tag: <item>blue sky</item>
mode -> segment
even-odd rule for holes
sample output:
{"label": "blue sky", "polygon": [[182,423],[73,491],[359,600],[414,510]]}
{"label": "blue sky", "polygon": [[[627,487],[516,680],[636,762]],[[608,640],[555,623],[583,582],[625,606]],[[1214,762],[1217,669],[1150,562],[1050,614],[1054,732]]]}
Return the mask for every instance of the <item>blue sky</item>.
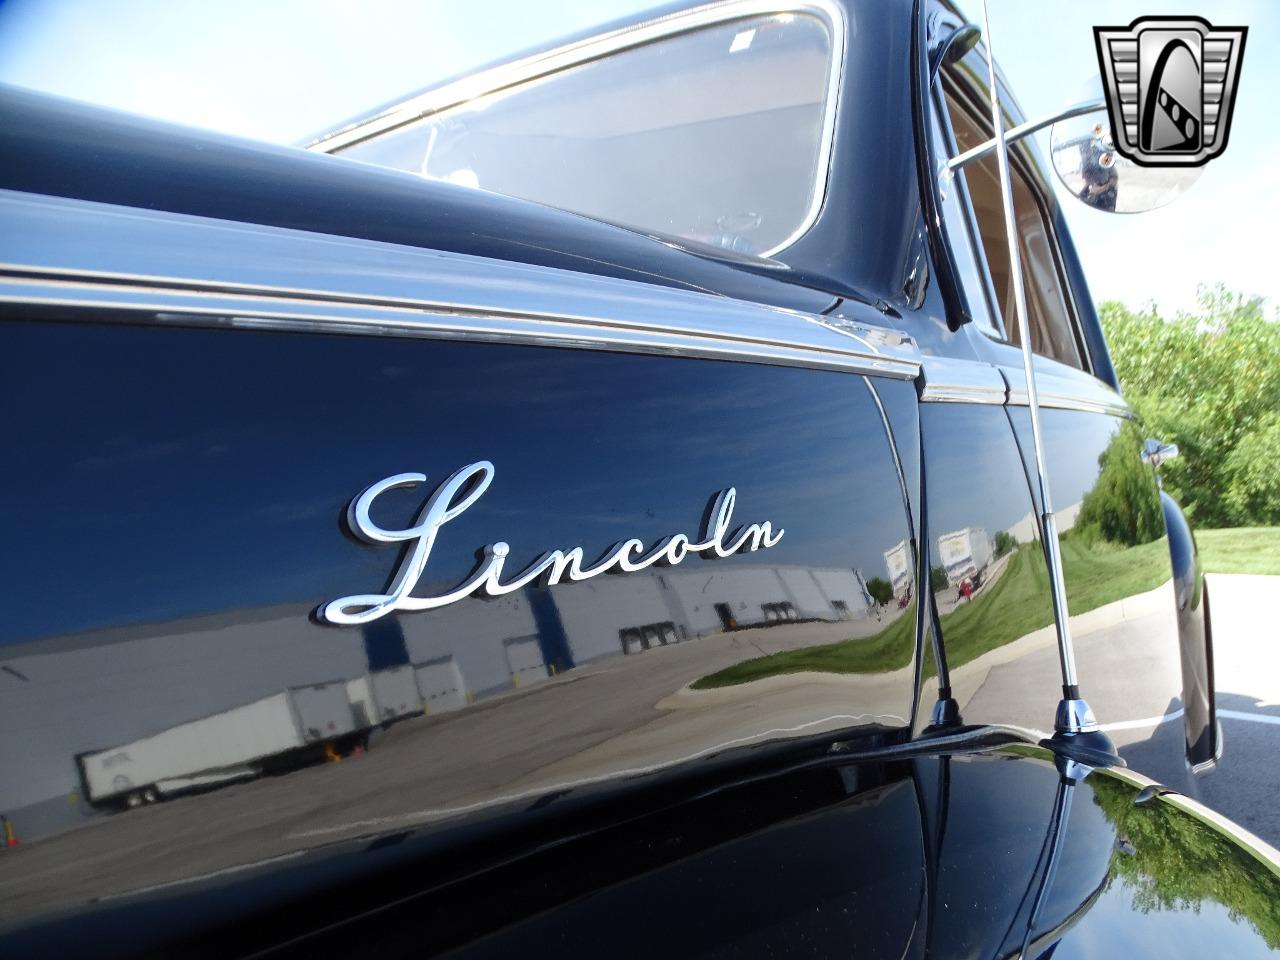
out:
{"label": "blue sky", "polygon": [[[395,97],[517,51],[655,5],[649,0],[472,0],[466,3],[420,0],[6,0],[0,7],[0,80],[194,125],[277,142],[292,143]],[[1209,12],[1214,23],[1250,27],[1229,148],[1181,199],[1160,211],[1129,217],[1093,212],[1066,196],[1067,215],[1096,299],[1155,300],[1166,312],[1193,306],[1197,282],[1215,282],[1280,303],[1280,272],[1273,264],[1271,234],[1280,218],[1280,194],[1272,168],[1280,143],[1280,127],[1270,113],[1269,96],[1280,87],[1280,5],[1261,0],[1218,0]],[[1196,13],[1196,4],[1133,0],[1077,0],[1071,3],[989,0],[997,57],[1029,116],[1046,113],[1079,99],[1085,82],[1098,74],[1091,27],[1127,23],[1138,15]],[[981,9],[971,0],[963,5],[976,21]]]}

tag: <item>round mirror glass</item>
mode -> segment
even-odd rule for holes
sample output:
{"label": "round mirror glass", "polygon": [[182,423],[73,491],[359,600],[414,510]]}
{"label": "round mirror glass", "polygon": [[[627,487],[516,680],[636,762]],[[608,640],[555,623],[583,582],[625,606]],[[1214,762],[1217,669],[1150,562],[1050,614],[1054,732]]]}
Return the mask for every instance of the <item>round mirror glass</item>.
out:
{"label": "round mirror glass", "polygon": [[1204,167],[1155,167],[1141,166],[1120,155],[1116,150],[1106,108],[1101,108],[1096,112],[1056,122],[1051,129],[1051,156],[1054,169],[1065,188],[1085,204],[1099,210],[1117,213],[1139,213],[1158,208],[1172,201],[1197,180]]}

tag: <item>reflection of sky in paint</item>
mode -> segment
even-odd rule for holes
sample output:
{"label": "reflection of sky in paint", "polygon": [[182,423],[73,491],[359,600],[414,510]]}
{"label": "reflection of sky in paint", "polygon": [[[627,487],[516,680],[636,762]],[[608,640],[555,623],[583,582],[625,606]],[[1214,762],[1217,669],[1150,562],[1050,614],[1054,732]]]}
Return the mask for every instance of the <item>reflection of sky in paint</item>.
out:
{"label": "reflection of sky in paint", "polygon": [[922,407],[921,418],[929,495],[929,522],[932,530],[943,533],[967,527],[983,527],[992,538],[997,531],[1009,530],[1025,518],[1032,509],[1026,477],[1003,409],[997,406],[927,404]]}
{"label": "reflection of sky in paint", "polygon": [[[443,529],[419,592],[454,585],[472,568],[476,548],[502,538],[512,545],[511,570],[547,549],[583,545],[590,557],[629,535],[650,543],[675,532],[697,535],[708,499],[725,486],[739,488],[734,524],[768,520],[787,531],[777,547],[728,562],[863,568],[868,576],[885,576],[883,552],[906,536],[905,519],[879,416],[859,377],[758,366],[419,341],[219,332],[32,327],[11,331],[9,395],[28,399],[58,393],[59,403],[8,405],[6,440],[20,454],[4,521],[22,560],[8,577],[7,642],[122,623],[161,620],[243,606],[324,601],[355,592],[382,590],[396,562],[396,548],[358,546],[340,532],[339,521],[351,496],[373,481],[404,471],[424,472],[432,485],[467,463],[487,458],[497,465],[494,482],[481,501]],[[389,493],[378,502],[386,523],[408,523],[428,494],[421,489]]]}
{"label": "reflection of sky in paint", "polygon": [[[1086,412],[1047,409],[1041,411],[1041,422],[1051,495],[1061,532],[1065,533],[1073,526],[1077,507],[1098,480],[1101,471],[1099,458],[1120,428],[1122,421],[1118,418]],[[1026,408],[1011,408],[1010,415],[1021,437],[1030,439],[1030,417]],[[1026,456],[1031,456],[1029,447]]]}
{"label": "reflection of sky in paint", "polygon": [[1076,411],[1045,410],[1041,412],[1051,483],[1051,497],[1057,510],[1080,503],[1098,481],[1101,469],[1099,459],[1118,430],[1122,421],[1112,417]]}

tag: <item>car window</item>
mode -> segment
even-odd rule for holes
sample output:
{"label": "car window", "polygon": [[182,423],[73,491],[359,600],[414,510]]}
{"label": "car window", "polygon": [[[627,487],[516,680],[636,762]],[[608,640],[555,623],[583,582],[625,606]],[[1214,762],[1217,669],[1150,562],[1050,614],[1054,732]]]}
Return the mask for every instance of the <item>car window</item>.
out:
{"label": "car window", "polygon": [[[1046,209],[1047,200],[1029,174],[1025,157],[1017,149],[1011,152],[1012,189],[1033,351],[1083,370],[1084,358],[1076,333],[1073,315],[1057,260],[1053,230]],[[989,270],[992,294],[1003,318],[1008,343],[1021,344],[1016,320],[997,161],[994,154],[967,164],[962,171]],[[991,123],[983,122],[973,103],[959,92],[954,83],[946,83],[946,101],[958,150],[963,152],[991,138]]]}
{"label": "car window", "polygon": [[349,158],[409,170],[426,176],[532,200],[651,233],[705,243],[747,254],[769,254],[789,244],[813,220],[824,188],[832,41],[827,24],[815,16],[797,13],[741,19],[683,33],[624,50],[441,109],[418,120],[335,151]]}

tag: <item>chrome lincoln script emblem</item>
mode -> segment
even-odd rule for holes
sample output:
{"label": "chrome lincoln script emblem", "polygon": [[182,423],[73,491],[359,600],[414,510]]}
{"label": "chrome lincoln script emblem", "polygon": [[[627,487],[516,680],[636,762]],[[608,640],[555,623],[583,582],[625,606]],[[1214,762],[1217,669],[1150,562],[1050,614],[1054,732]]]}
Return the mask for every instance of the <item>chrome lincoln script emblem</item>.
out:
{"label": "chrome lincoln script emblem", "polygon": [[331,624],[352,625],[370,622],[395,611],[418,611],[442,607],[472,595],[498,597],[529,586],[583,581],[608,572],[633,573],[657,565],[679,565],[691,552],[721,557],[772,547],[784,536],[784,529],[774,531],[769,521],[749,524],[729,532],[737,493],[733,486],[713,495],[698,542],[681,532],[663,538],[646,550],[644,542],[633,537],[616,543],[591,565],[585,567],[583,547],[548,550],[510,579],[503,580],[504,564],[512,548],[503,540],[484,546],[478,568],[454,589],[430,597],[412,594],[422,576],[441,528],[467,510],[487,491],[496,470],[489,461],[476,462],[457,471],[433,491],[411,526],[401,529],[386,529],[370,518],[372,503],[385,491],[426,483],[425,474],[401,473],[375,483],[358,495],[348,507],[347,522],[354,535],[371,544],[410,544],[386,593],[347,596],[322,605],[317,616]]}
{"label": "chrome lincoln script emblem", "polygon": [[1138,164],[1150,166],[1198,166],[1219,155],[1226,147],[1247,27],[1215,27],[1199,17],[1147,17],[1134,20],[1129,27],[1096,27],[1094,32],[1117,151]]}

